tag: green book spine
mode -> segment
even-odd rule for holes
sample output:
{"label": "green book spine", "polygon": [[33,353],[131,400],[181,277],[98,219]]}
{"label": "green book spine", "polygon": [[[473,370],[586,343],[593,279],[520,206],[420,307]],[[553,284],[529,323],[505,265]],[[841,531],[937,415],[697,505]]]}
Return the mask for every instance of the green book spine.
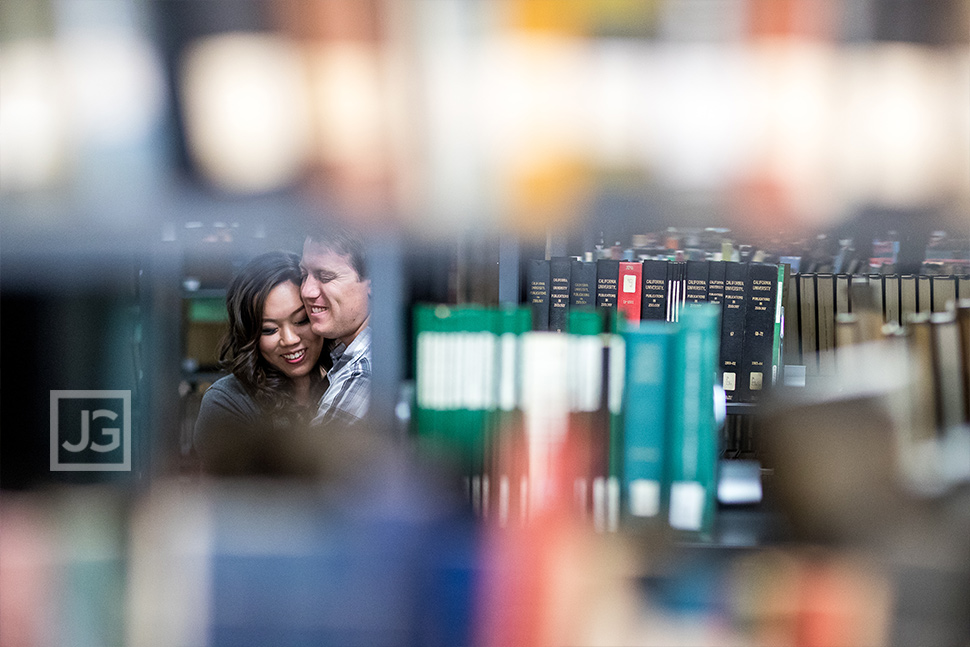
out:
{"label": "green book spine", "polygon": [[783,304],[786,302],[784,297],[789,269],[787,265],[782,264],[778,266],[778,282],[775,315],[775,322],[773,343],[772,350],[772,376],[771,380],[772,384],[777,382],[783,362],[782,354],[784,337],[783,322]]}
{"label": "green book spine", "polygon": [[625,333],[626,361],[624,404],[624,426],[622,474],[622,487],[623,517],[633,520],[659,517],[666,508],[665,501],[668,491],[664,463],[666,435],[669,421],[669,388],[670,357],[677,326],[663,322],[649,321],[642,323],[639,330]]}
{"label": "green book spine", "polygon": [[680,319],[680,328],[673,343],[670,379],[670,414],[668,456],[670,488],[669,523],[676,530],[710,536],[713,526],[716,498],[716,472],[718,452],[713,392],[718,356],[718,332],[720,321],[720,312],[714,304],[702,304],[682,311]]}

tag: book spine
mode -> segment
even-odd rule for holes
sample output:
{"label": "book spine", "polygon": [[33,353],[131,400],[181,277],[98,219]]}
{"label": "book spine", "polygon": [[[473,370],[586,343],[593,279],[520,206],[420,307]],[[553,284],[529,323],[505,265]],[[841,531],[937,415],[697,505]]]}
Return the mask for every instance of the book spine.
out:
{"label": "book spine", "polygon": [[724,302],[725,261],[708,261],[709,268],[708,275],[707,301],[718,304]]}
{"label": "book spine", "polygon": [[570,297],[569,304],[570,308],[587,308],[591,309],[595,307],[596,267],[594,263],[572,259],[570,269]]}
{"label": "book spine", "polygon": [[835,276],[835,300],[836,316],[844,314],[848,314],[851,312],[850,303],[850,293],[851,275],[845,274],[840,274]]}
{"label": "book spine", "polygon": [[532,310],[533,330],[544,331],[549,329],[550,301],[550,261],[533,259],[528,261],[526,270],[527,288],[527,297]]}
{"label": "book spine", "polygon": [[665,441],[668,425],[670,355],[676,328],[664,322],[648,321],[642,322],[639,330],[625,333],[626,363],[624,402],[624,418],[622,497],[624,517],[635,519],[657,518],[666,506],[664,502],[667,491],[664,469]]}
{"label": "book spine", "polygon": [[549,330],[555,332],[565,332],[567,328],[569,303],[570,299],[570,283],[571,259],[567,257],[556,257],[550,260],[549,320]]}
{"label": "book spine", "polygon": [[900,277],[899,285],[900,289],[900,324],[905,325],[910,317],[914,316],[918,311],[917,286],[917,280],[915,275],[904,275]]}
{"label": "book spine", "polygon": [[643,289],[641,305],[641,319],[645,321],[666,321],[667,313],[667,260],[643,260],[642,283]]}
{"label": "book spine", "polygon": [[932,276],[932,308],[933,312],[946,312],[952,301],[955,301],[957,295],[956,286],[956,280],[954,276]]}
{"label": "book spine", "polygon": [[636,262],[620,261],[619,266],[619,273],[617,305],[618,312],[625,320],[628,326],[636,327],[640,321],[642,290],[642,262]]}
{"label": "book spine", "polygon": [[713,398],[713,389],[717,365],[718,331],[720,313],[715,305],[701,304],[684,311],[681,315],[680,327],[673,344],[670,384],[670,415],[668,453],[670,496],[668,519],[673,529],[709,537],[713,526],[716,497],[716,473],[718,446]]}
{"label": "book spine", "polygon": [[798,295],[798,275],[791,272],[791,266],[787,264],[783,266],[789,269],[786,278],[786,284],[784,294],[784,343],[783,352],[785,365],[803,365],[800,343],[800,317]]}
{"label": "book spine", "polygon": [[878,314],[882,317],[881,321],[885,322],[885,303],[884,280],[884,275],[871,273],[868,276],[870,288],[874,302],[874,308]]}
{"label": "book spine", "polygon": [[771,377],[772,353],[777,292],[777,265],[751,263],[748,268],[745,297],[747,302],[744,339],[742,355],[741,387],[742,401],[754,402],[760,399],[764,389],[769,388]]}
{"label": "book spine", "polygon": [[680,312],[684,303],[685,285],[685,262],[668,262],[668,298],[667,321],[674,322],[678,321]]}
{"label": "book spine", "polygon": [[961,346],[959,326],[954,311],[934,313],[931,317],[931,334],[933,342],[933,367],[936,390],[936,410],[937,428],[942,436],[959,428],[964,423],[964,404],[966,397],[963,387],[961,359]]}
{"label": "book spine", "polygon": [[884,280],[885,322],[897,326],[901,324],[900,311],[900,277],[897,275],[885,275]]}
{"label": "book spine", "polygon": [[785,291],[788,284],[787,280],[789,273],[789,266],[782,264],[777,265],[778,275],[777,295],[775,309],[775,319],[772,352],[772,360],[771,383],[775,385],[781,372],[783,364],[783,357],[782,357],[784,337],[783,321],[783,314],[785,299]]}
{"label": "book spine", "polygon": [[708,298],[709,267],[707,261],[696,261],[690,260],[685,262],[685,285],[684,300],[685,304],[689,305],[706,302]]}
{"label": "book spine", "polygon": [[598,259],[596,263],[596,307],[615,310],[618,296],[619,266],[619,261],[608,259]]}
{"label": "book spine", "polygon": [[739,380],[741,368],[744,333],[744,325],[746,305],[745,292],[745,266],[738,262],[728,261],[725,267],[725,295],[722,307],[721,341],[719,362],[722,383],[728,402],[739,401]]}
{"label": "book spine", "polygon": [[816,376],[818,372],[818,359],[817,316],[815,274],[800,274],[798,287],[800,318],[800,342],[802,353],[802,361],[806,368],[806,375]]}
{"label": "book spine", "polygon": [[835,332],[836,318],[835,278],[832,274],[824,273],[818,273],[815,279],[817,319],[818,365],[820,375],[834,376],[836,371],[833,354],[836,344]]}
{"label": "book spine", "polygon": [[917,295],[918,309],[919,313],[932,313],[932,277],[921,275],[917,277]]}

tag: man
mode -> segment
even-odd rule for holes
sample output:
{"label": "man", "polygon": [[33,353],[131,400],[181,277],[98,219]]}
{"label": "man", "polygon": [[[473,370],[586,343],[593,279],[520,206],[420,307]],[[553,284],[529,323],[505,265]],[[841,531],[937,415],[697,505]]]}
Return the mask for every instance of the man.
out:
{"label": "man", "polygon": [[371,372],[369,313],[370,281],[367,277],[361,240],[346,231],[335,230],[310,234],[305,240],[301,264],[304,276],[300,292],[310,320],[312,331],[330,341],[329,351],[334,364],[328,374],[329,385],[320,402],[313,424],[352,424],[363,418],[368,408],[370,392]]}

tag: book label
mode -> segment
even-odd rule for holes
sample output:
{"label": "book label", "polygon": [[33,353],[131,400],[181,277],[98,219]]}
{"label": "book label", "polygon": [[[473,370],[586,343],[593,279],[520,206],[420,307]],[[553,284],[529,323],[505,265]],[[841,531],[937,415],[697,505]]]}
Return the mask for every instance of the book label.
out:
{"label": "book label", "polygon": [[636,281],[636,277],[632,275],[627,275],[623,277],[623,293],[635,293],[637,290]]}
{"label": "book label", "polygon": [[659,515],[660,507],[661,485],[659,481],[643,479],[635,479],[630,484],[630,515],[638,517],[653,517]]}
{"label": "book label", "polygon": [[682,530],[699,530],[702,526],[703,515],[705,500],[705,488],[698,482],[681,482],[672,483],[671,488],[670,515],[669,519],[671,527]]}

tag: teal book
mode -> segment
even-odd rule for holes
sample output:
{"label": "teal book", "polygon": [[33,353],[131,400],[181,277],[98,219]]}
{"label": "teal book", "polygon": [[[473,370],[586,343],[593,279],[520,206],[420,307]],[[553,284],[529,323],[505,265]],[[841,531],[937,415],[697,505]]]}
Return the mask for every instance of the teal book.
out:
{"label": "teal book", "polygon": [[670,487],[668,521],[673,529],[708,539],[712,532],[716,505],[718,438],[714,406],[714,387],[718,361],[720,311],[715,304],[699,304],[681,312],[679,330],[673,342],[669,383],[668,472]]}
{"label": "teal book", "polygon": [[626,356],[624,402],[624,421],[621,499],[624,517],[633,521],[640,519],[659,518],[666,506],[664,500],[666,496],[664,460],[666,450],[665,438],[669,420],[670,357],[677,326],[663,321],[643,321],[639,330],[624,333]]}

